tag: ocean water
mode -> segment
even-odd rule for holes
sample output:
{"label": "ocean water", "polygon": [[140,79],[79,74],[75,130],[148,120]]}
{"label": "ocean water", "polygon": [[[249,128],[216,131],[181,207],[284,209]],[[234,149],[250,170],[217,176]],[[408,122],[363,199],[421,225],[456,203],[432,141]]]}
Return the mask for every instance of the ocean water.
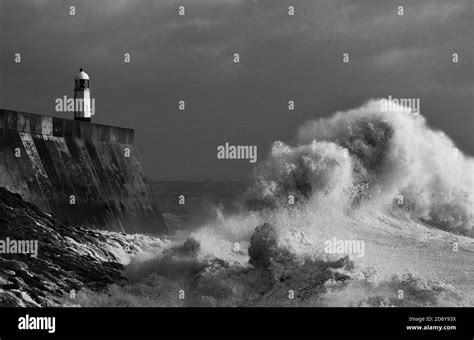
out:
{"label": "ocean water", "polygon": [[[124,274],[129,280],[125,285],[114,285],[104,294],[86,292],[79,294],[80,305],[91,306],[113,305],[124,306],[371,306],[474,306],[474,192],[473,181],[474,159],[457,148],[445,133],[430,128],[424,116],[394,105],[390,111],[381,109],[381,100],[371,100],[361,107],[305,123],[296,133],[292,142],[275,141],[267,158],[261,161],[247,183],[227,182],[158,182],[153,186],[171,234],[167,247],[151,256],[137,257],[128,264]],[[186,204],[179,204],[179,195],[184,195]],[[267,222],[269,228],[255,229]]]}
{"label": "ocean water", "polygon": [[[163,213],[165,221],[171,235],[181,235],[186,234],[197,228],[202,224],[217,217],[215,208],[219,207],[228,211],[235,211],[237,208],[236,203],[243,195],[247,187],[246,182],[230,181],[159,181],[151,183],[154,191],[156,199]],[[180,197],[184,195],[184,202]]]}

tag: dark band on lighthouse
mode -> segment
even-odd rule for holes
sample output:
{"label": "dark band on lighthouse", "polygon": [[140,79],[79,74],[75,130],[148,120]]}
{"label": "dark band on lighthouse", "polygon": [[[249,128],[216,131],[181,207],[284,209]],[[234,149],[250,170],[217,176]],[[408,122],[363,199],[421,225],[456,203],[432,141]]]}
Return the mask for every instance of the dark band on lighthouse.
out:
{"label": "dark band on lighthouse", "polygon": [[91,101],[89,83],[89,77],[87,73],[85,73],[84,69],[80,67],[80,72],[76,75],[75,80],[74,97],[75,105],[74,118],[75,120],[91,122]]}

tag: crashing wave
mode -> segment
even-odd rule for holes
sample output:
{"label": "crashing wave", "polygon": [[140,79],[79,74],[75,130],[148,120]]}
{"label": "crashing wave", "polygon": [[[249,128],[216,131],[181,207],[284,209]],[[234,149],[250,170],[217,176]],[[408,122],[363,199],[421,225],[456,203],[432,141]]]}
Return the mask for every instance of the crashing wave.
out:
{"label": "crashing wave", "polygon": [[287,205],[290,194],[298,204],[308,204],[311,208],[323,210],[326,206],[337,207],[341,213],[368,207],[372,210],[395,213],[401,209],[413,218],[438,228],[461,234],[473,236],[473,221],[474,194],[473,179],[474,159],[461,153],[444,133],[429,128],[423,116],[392,104],[390,110],[382,110],[382,100],[372,100],[360,108],[336,113],[331,117],[309,122],[299,128],[296,145],[291,146],[281,142],[275,142],[268,158],[255,172],[255,184],[247,194],[251,206],[276,208]]}

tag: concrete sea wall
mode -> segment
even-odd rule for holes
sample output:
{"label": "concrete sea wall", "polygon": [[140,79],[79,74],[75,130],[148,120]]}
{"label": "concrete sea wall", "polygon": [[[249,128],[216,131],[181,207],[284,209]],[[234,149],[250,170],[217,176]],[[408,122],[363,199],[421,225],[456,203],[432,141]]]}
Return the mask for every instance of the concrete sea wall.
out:
{"label": "concrete sea wall", "polygon": [[23,199],[30,202],[51,213],[60,219],[73,225],[80,225],[130,233],[142,233],[159,234],[165,232],[166,228],[161,211],[156,203],[145,173],[141,165],[138,153],[134,145],[134,130],[15,111],[0,109],[0,186],[21,195]]}

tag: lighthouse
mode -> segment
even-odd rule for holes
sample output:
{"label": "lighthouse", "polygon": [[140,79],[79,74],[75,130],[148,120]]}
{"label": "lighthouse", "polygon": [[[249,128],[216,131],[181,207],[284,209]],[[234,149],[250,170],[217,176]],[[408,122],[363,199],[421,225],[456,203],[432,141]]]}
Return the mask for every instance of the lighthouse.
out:
{"label": "lighthouse", "polygon": [[83,68],[80,68],[80,72],[76,75],[75,79],[74,98],[74,102],[75,106],[74,109],[74,118],[75,120],[91,122],[91,101],[89,83],[89,77],[87,73],[85,73]]}

